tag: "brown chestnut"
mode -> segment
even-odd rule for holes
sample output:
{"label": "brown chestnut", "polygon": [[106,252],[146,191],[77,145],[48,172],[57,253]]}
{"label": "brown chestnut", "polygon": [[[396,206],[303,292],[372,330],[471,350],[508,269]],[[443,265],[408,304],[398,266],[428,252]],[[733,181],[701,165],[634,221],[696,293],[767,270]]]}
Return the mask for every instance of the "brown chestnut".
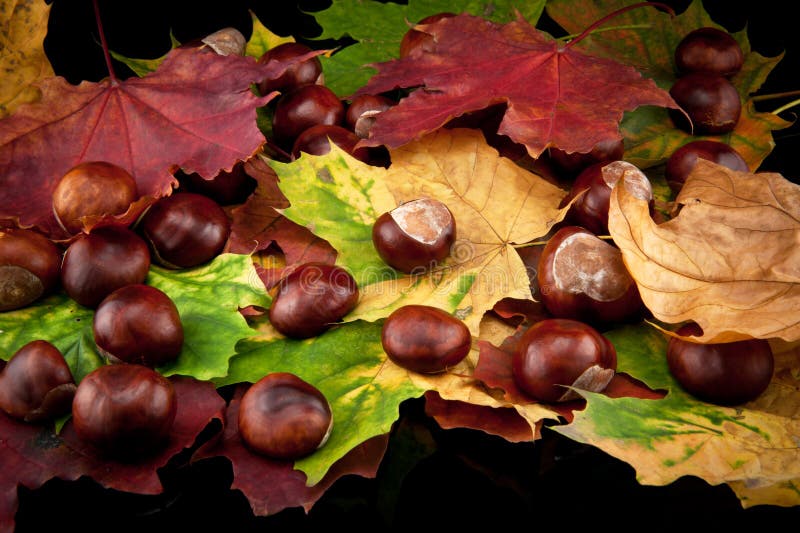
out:
{"label": "brown chestnut", "polygon": [[76,386],[70,370],[61,352],[50,342],[43,340],[35,340],[26,344],[14,353],[0,373],[0,408],[12,417],[29,422],[35,422],[60,416],[69,412]]}
{"label": "brown chestnut", "polygon": [[150,269],[150,252],[148,246],[140,236],[126,227],[120,226],[104,226],[93,229],[89,234],[82,234],[71,243],[64,254],[61,271],[61,281],[66,293],[79,304],[87,307],[94,308],[113,291],[126,285],[143,283]]}
{"label": "brown chestnut", "polygon": [[201,194],[186,192],[179,192],[160,199],[144,214],[139,224],[140,233],[150,245],[153,261],[167,268],[177,269],[194,267],[210,261],[222,252],[227,242],[231,229],[230,219],[220,205],[210,198]]}
{"label": "brown chestnut", "polygon": [[[410,57],[433,51],[435,47],[435,40],[434,36],[423,31],[411,28],[402,36],[399,52],[400,58]],[[417,25],[431,24],[440,20],[456,16],[456,13],[446,12],[441,12],[424,17],[418,21]]]}
{"label": "brown chestnut", "polygon": [[624,264],[620,250],[581,226],[563,226],[549,239],[539,259],[537,277],[542,302],[547,310],[555,317],[579,320],[598,326],[640,318],[644,308],[637,285]]}
{"label": "brown chestnut", "polygon": [[338,266],[314,262],[301,264],[279,282],[276,293],[269,310],[269,320],[276,329],[285,336],[295,338],[308,338],[321,334],[339,321],[354,308],[358,301],[359,292],[355,279],[344,269]]}
{"label": "brown chestnut", "polygon": [[354,97],[348,106],[345,115],[345,124],[360,138],[367,138],[369,135],[369,131],[374,123],[377,115],[395,105],[394,101],[387,97],[382,95],[368,94],[363,94]]}
{"label": "brown chestnut", "polygon": [[135,461],[157,451],[167,443],[177,411],[177,401],[173,383],[157,372],[145,366],[133,364],[102,365],[85,376],[78,386],[72,404],[72,419],[76,435],[103,455],[128,461]]}
{"label": "brown chestnut", "polygon": [[222,206],[241,204],[253,193],[257,185],[257,181],[246,173],[243,162],[237,162],[230,171],[221,171],[209,180],[196,173],[179,172],[178,177],[182,192],[189,192],[201,194],[210,198]]}
{"label": "brown chestnut", "polygon": [[296,139],[303,131],[317,124],[339,125],[343,123],[345,112],[343,103],[331,89],[323,85],[308,83],[282,95],[276,102],[273,117],[272,127],[273,139],[279,145],[290,149]]}
{"label": "brown chestnut", "polygon": [[53,210],[58,223],[70,234],[76,234],[84,228],[82,218],[88,216],[117,215],[125,213],[133,202],[137,199],[137,185],[133,176],[125,169],[115,164],[104,161],[92,161],[81,163],[70,169],[58,182],[53,192]]}
{"label": "brown chestnut", "polygon": [[[713,135],[727,133],[735,129],[741,114],[741,99],[735,86],[725,76],[696,72],[680,77],[670,88],[669,93],[677,104],[685,111],[686,115],[675,109],[670,109],[668,113],[677,127],[695,135]],[[685,120],[688,115],[689,121]]]}
{"label": "brown chestnut", "polygon": [[535,323],[522,336],[512,358],[512,374],[515,384],[525,393],[544,402],[559,402],[579,398],[576,392],[566,388],[570,386],[580,389],[595,392],[603,391],[615,374],[617,362],[616,350],[611,342],[592,327],[580,321],[557,318],[548,318]]}
{"label": "brown chestnut", "polygon": [[440,308],[424,305],[406,305],[395,310],[386,319],[382,327],[381,338],[383,348],[389,358],[398,365],[412,371],[422,373],[438,373],[456,365],[466,357],[471,347],[471,333],[463,322]]}
{"label": "brown chestnut", "polygon": [[[683,389],[693,396],[703,401],[715,404],[728,406],[741,404],[758,398],[766,389],[771,381],[774,369],[774,357],[768,341],[764,339],[751,339],[727,343],[699,343],[672,336],[667,347],[667,360],[670,372]],[[676,333],[682,337],[701,336],[703,331],[696,323],[689,323],[680,327]]]}
{"label": "brown chestnut", "polygon": [[287,92],[306,84],[316,84],[323,73],[321,60],[317,55],[300,61],[295,59],[313,52],[312,48],[304,44],[296,42],[287,42],[278,45],[268,50],[259,58],[259,62],[265,64],[271,61],[290,62],[282,74],[276,78],[266,79],[258,84],[260,95],[266,95],[273,91]]}
{"label": "brown chestnut", "polygon": [[62,252],[55,244],[44,236],[32,230],[13,228],[0,229],[0,312],[22,308],[51,293],[58,286],[62,257]]}
{"label": "brown chestnut", "polygon": [[731,146],[723,142],[707,139],[690,141],[674,151],[667,160],[664,171],[667,184],[675,195],[679,192],[698,159],[704,159],[739,172],[748,172],[749,168],[743,157]]}
{"label": "brown chestnut", "polygon": [[573,182],[568,193],[562,200],[560,206],[564,207],[574,200],[565,218],[566,224],[582,226],[597,235],[605,235],[609,234],[608,223],[608,214],[611,192],[620,178],[624,176],[627,187],[636,191],[637,197],[647,200],[652,210],[655,204],[651,183],[645,174],[634,165],[625,161],[612,161],[592,164],[579,173]]}
{"label": "brown chestnut", "polygon": [[141,284],[134,284],[117,289],[106,297],[97,307],[92,324],[94,339],[99,351],[112,362],[136,363],[151,367],[159,366],[175,359],[180,355],[185,337],[178,309],[168,295],[154,287]]}
{"label": "brown chestnut", "polygon": [[421,198],[404,203],[390,211],[382,214],[374,223],[372,231],[372,238],[375,249],[384,262],[398,270],[407,273],[422,273],[434,267],[449,255],[456,236],[456,222],[454,216],[444,203],[430,198]]}
{"label": "brown chestnut", "polygon": [[690,32],[683,37],[676,47],[674,57],[677,71],[681,76],[694,72],[702,72],[730,77],[740,71],[744,60],[744,55],[740,46],[733,36],[724,30],[713,27],[701,27]]}
{"label": "brown chestnut", "polygon": [[292,373],[275,372],[266,375],[248,389],[242,397],[238,415],[239,432],[244,445],[252,451],[272,458],[291,461],[307,456],[324,445],[328,439],[333,426],[332,410],[326,398],[317,388]]}
{"label": "brown chestnut", "polygon": [[599,142],[588,152],[566,152],[558,148],[554,147],[549,148],[548,153],[549,159],[558,171],[561,177],[566,178],[570,178],[575,176],[588,167],[597,163],[603,163],[622,159],[624,154],[624,142],[622,138],[616,139],[612,138]]}
{"label": "brown chestnut", "polygon": [[355,148],[360,139],[351,131],[339,125],[318,124],[303,131],[296,139],[293,145],[292,154],[294,158],[300,157],[302,152],[314,155],[323,155],[330,152],[331,142],[355,158],[368,164],[371,160],[371,153],[368,147]]}

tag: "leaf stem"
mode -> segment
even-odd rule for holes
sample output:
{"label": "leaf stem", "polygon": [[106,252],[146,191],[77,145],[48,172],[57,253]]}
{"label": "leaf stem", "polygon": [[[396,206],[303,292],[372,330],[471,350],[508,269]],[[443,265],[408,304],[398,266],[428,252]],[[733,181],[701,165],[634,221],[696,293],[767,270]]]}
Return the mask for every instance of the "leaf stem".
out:
{"label": "leaf stem", "polygon": [[770,100],[796,96],[800,96],[800,90],[793,90],[784,92],[759,95],[752,96],[751,99],[754,102]]}
{"label": "leaf stem", "polygon": [[800,99],[796,99],[772,111],[773,114],[777,115],[794,107],[800,104]]}
{"label": "leaf stem", "polygon": [[101,44],[110,78],[112,84],[115,85],[119,82],[114,70],[102,23],[98,4],[98,0],[93,0],[93,7]]}
{"label": "leaf stem", "polygon": [[640,2],[616,10],[596,21],[585,29],[585,30],[572,40],[565,45],[565,49],[582,40],[590,34],[597,28],[605,23],[609,20],[619,15],[636,8],[649,6],[659,8],[670,13],[671,17],[675,15],[674,10],[668,5],[658,2]]}
{"label": "leaf stem", "polygon": [[[592,34],[596,34],[605,32],[614,31],[636,29],[648,29],[653,27],[652,24],[644,24],[631,24],[607,27],[608,28],[597,28],[592,31]],[[581,34],[571,34],[569,35],[563,36],[556,39],[556,40],[561,41],[569,41],[575,38]]]}

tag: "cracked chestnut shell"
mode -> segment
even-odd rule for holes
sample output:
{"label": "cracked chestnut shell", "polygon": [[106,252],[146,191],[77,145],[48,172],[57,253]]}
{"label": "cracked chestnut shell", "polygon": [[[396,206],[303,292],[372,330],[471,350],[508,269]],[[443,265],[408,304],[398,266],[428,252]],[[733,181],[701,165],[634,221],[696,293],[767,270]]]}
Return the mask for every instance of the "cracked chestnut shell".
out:
{"label": "cracked chestnut shell", "polygon": [[386,319],[382,328],[381,337],[382,346],[388,357],[399,366],[415,372],[424,373],[436,373],[445,371],[461,362],[469,353],[471,346],[471,333],[463,322],[445,311],[435,307],[423,305],[406,305],[392,312]]}
{"label": "cracked chestnut shell", "polygon": [[151,247],[153,261],[167,268],[178,269],[194,267],[210,261],[222,252],[230,234],[231,226],[228,216],[219,204],[209,197],[201,194],[189,192],[180,192],[160,199],[144,214],[139,224],[139,231]]}
{"label": "cracked chestnut shell", "polygon": [[644,308],[637,285],[624,264],[620,250],[581,226],[565,226],[558,230],[548,241],[543,250],[538,262],[537,277],[541,300],[545,307],[554,317],[580,320],[595,325],[604,325],[639,318]]}
{"label": "cracked chestnut shell", "polygon": [[137,185],[132,175],[122,167],[106,161],[91,161],[81,163],[70,169],[58,182],[53,192],[53,210],[58,222],[69,234],[74,235],[83,229],[82,217],[89,216],[116,215],[123,214],[137,198]]}
{"label": "cracked chestnut shell", "polygon": [[181,354],[184,338],[183,328],[177,307],[167,294],[154,287],[142,284],[133,284],[118,289],[111,293],[98,305],[94,315],[92,327],[95,342],[99,351],[112,362],[136,363],[152,367],[162,365],[175,359]]}
{"label": "cracked chestnut shell", "polygon": [[358,301],[359,292],[355,279],[343,268],[334,265],[311,262],[299,266],[281,280],[269,310],[269,320],[280,333],[293,338],[308,338],[321,334],[339,321],[354,308]]}
{"label": "cracked chestnut shell", "polygon": [[377,253],[389,266],[406,273],[422,273],[434,267],[449,255],[456,238],[456,223],[453,215],[443,202],[429,198],[420,198],[402,204],[378,217],[372,227],[372,240]]}
{"label": "cracked chestnut shell", "polygon": [[331,408],[326,398],[317,388],[293,374],[276,372],[267,375],[251,386],[242,396],[238,416],[239,433],[244,444],[253,452],[281,460],[295,460],[309,455],[326,443],[333,426],[333,420]]}
{"label": "cracked chestnut shell", "polygon": [[512,376],[517,386],[525,393],[544,402],[559,402],[580,398],[577,393],[565,387],[573,386],[579,389],[600,392],[606,387],[615,374],[617,363],[617,353],[612,343],[595,329],[583,322],[569,319],[551,318],[534,323],[522,336],[512,358]]}
{"label": "cracked chestnut shell", "polygon": [[0,229],[0,312],[22,308],[51,293],[58,286],[62,259],[62,252],[55,244],[44,236],[32,230],[13,228]]}
{"label": "cracked chestnut shell", "polygon": [[78,386],[72,404],[72,419],[75,431],[78,437],[104,455],[128,461],[134,461],[157,451],[167,443],[177,411],[177,401],[173,383],[157,372],[145,366],[134,364],[112,364],[99,367],[85,376]]}
{"label": "cracked chestnut shell", "polygon": [[[729,406],[741,404],[758,398],[767,388],[772,378],[774,369],[774,357],[769,343],[764,339],[751,339],[727,343],[698,343],[676,337],[671,337],[667,347],[667,360],[670,372],[684,390],[700,400],[715,404]],[[682,337],[701,336],[703,331],[695,322],[680,326],[676,333]]]}
{"label": "cracked chestnut shell", "polygon": [[127,285],[144,283],[150,267],[150,252],[148,246],[139,235],[125,227],[119,226],[107,226],[93,229],[90,234],[81,234],[67,249],[64,255],[61,270],[61,282],[67,294],[78,303],[87,307],[94,308],[113,291]]}
{"label": "cracked chestnut shell", "polygon": [[26,344],[14,353],[0,373],[0,408],[14,418],[28,422],[35,422],[57,417],[69,412],[76,387],[70,370],[61,352],[50,342],[43,340],[35,340]]}

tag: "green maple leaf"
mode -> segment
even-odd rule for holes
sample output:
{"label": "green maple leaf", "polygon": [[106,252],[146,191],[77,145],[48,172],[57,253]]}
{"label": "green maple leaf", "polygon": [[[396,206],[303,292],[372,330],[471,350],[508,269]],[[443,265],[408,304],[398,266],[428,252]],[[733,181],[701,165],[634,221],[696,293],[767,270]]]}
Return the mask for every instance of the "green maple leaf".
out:
{"label": "green maple leaf", "polygon": [[[375,71],[367,65],[397,58],[402,37],[414,23],[427,16],[441,12],[468,13],[501,23],[516,19],[518,12],[534,26],[544,10],[545,0],[518,2],[511,0],[410,0],[407,5],[360,0],[333,0],[332,5],[324,10],[312,13],[323,30],[318,39],[340,39],[347,36],[357,41],[327,58],[322,58],[326,85],[340,96],[349,95],[365,84]],[[364,20],[369,20],[370,24],[363,24]]]}
{"label": "green maple leaf", "polygon": [[[184,348],[176,360],[157,369],[165,375],[181,374],[203,380],[226,375],[228,367],[228,360],[234,355],[236,342],[254,333],[238,309],[250,305],[268,307],[269,299],[256,273],[249,255],[223,254],[208,264],[194,269],[175,271],[153,266],[145,283],[161,289],[176,303],[184,329]],[[26,343],[38,339],[48,340],[62,351],[77,383],[94,369],[106,362],[95,347],[92,331],[93,310],[77,304],[62,291],[25,308],[0,314],[0,354],[6,360]]]}
{"label": "green maple leaf", "polygon": [[331,404],[334,422],[333,429],[326,444],[311,455],[296,462],[295,467],[307,474],[307,485],[313,485],[320,481],[331,466],[353,448],[372,437],[387,433],[399,415],[399,404],[409,398],[421,396],[425,390],[408,378],[408,372],[388,361],[380,341],[381,324],[358,321],[334,328],[317,337],[304,340],[287,339],[273,332],[257,337],[241,341],[237,347],[237,355],[231,360],[230,371],[225,378],[214,380],[218,386],[242,382],[255,382],[270,372],[287,372],[292,373],[318,388]]}
{"label": "green maple leaf", "polygon": [[[586,410],[575,411],[573,423],[552,429],[574,440],[595,446],[633,466],[641,484],[666,485],[685,475],[698,476],[713,485],[724,483],[747,485],[761,489],[795,483],[800,479],[800,417],[796,415],[800,397],[795,369],[776,367],[776,376],[768,389],[755,401],[737,407],[722,407],[698,401],[683,391],[671,375],[666,362],[666,337],[648,325],[636,325],[606,333],[618,352],[618,370],[638,378],[652,388],[669,391],[663,399],[613,398],[598,393],[580,392],[587,400]],[[796,493],[792,505],[800,504],[800,494]]]}
{"label": "green maple leaf", "polygon": [[[741,117],[733,132],[716,136],[693,136],[675,127],[664,108],[642,107],[626,114],[620,126],[625,142],[625,159],[642,168],[654,166],[664,162],[676,149],[688,142],[702,138],[716,140],[729,144],[741,154],[752,170],[756,170],[775,146],[770,132],[792,125],[775,114],[756,111],[751,98],[784,55],[768,58],[751,50],[746,31],[732,33],[745,54],[743,68],[731,80],[738,90],[743,103]],[[661,88],[668,90],[677,79],[674,63],[674,50],[682,38],[693,29],[708,26],[726,29],[713,21],[699,0],[694,0],[685,11],[674,17],[669,14],[650,7],[636,9],[620,14],[576,46],[591,54],[616,60],[636,67],[644,76],[652,78]],[[547,14],[570,33],[578,33],[607,14],[635,2],[631,0],[596,0],[592,2],[577,0],[551,0],[547,5]]]}

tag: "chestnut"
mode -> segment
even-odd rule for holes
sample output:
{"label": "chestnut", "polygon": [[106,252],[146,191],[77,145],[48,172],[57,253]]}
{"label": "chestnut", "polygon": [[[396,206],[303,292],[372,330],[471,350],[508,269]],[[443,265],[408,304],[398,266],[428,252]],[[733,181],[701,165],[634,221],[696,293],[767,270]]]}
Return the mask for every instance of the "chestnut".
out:
{"label": "chestnut", "polygon": [[335,265],[313,262],[303,263],[281,279],[269,310],[269,320],[278,331],[287,337],[303,339],[319,335],[331,327],[353,309],[358,302],[359,292],[355,279],[344,269]]}
{"label": "chestnut", "polygon": [[211,178],[207,179],[194,172],[190,173],[178,172],[178,178],[183,192],[191,192],[207,196],[222,206],[241,204],[253,193],[257,185],[257,181],[246,173],[243,162],[237,162],[230,171],[223,170]]}
{"label": "chestnut", "polygon": [[70,370],[61,352],[50,342],[43,340],[34,340],[26,344],[14,353],[0,373],[0,408],[12,417],[28,422],[33,422],[55,418],[69,412],[76,386]]}
{"label": "chestnut", "polygon": [[76,436],[101,454],[126,461],[134,461],[157,451],[167,443],[177,411],[177,401],[174,387],[171,381],[152,369],[138,364],[113,364],[99,367],[85,376],[78,386],[72,402],[72,419]]}
{"label": "chestnut", "polygon": [[451,211],[440,201],[430,198],[420,198],[402,204],[378,217],[372,228],[372,238],[375,249],[384,262],[395,269],[407,273],[422,273],[434,267],[448,256],[456,236],[456,221]]}
{"label": "chestnut", "polygon": [[667,184],[675,195],[679,192],[698,159],[704,159],[737,171],[748,172],[749,168],[746,162],[739,152],[729,145],[723,142],[707,139],[688,142],[674,151],[667,160],[664,171]]}
{"label": "chestnut", "polygon": [[341,149],[362,162],[369,164],[371,160],[371,153],[368,147],[355,148],[360,139],[351,131],[339,125],[318,124],[303,131],[295,140],[292,150],[292,157],[299,158],[302,152],[314,155],[323,155],[330,152],[330,143],[334,143]]}
{"label": "chestnut", "polygon": [[179,192],[160,199],[149,208],[140,221],[138,230],[151,247],[152,257],[155,262],[167,268],[177,269],[194,267],[210,261],[222,252],[227,242],[231,229],[230,219],[220,205],[210,198],[201,194],[189,192]]}
{"label": "chestnut", "polygon": [[[703,401],[719,405],[730,406],[741,404],[758,398],[767,388],[772,378],[774,369],[774,357],[768,341],[764,339],[751,339],[727,343],[697,343],[677,337],[671,337],[667,347],[667,360],[670,372],[683,389],[693,396]],[[681,337],[702,336],[702,329],[695,323],[686,323],[675,332]]]}
{"label": "chestnut", "polygon": [[674,51],[674,58],[677,71],[681,76],[694,72],[702,72],[730,77],[740,71],[744,60],[744,55],[740,46],[733,36],[724,30],[713,27],[701,27],[690,32],[681,39]]}
{"label": "chestnut", "polygon": [[[673,99],[685,112],[686,116],[675,109],[670,109],[668,113],[677,127],[695,135],[714,135],[727,133],[735,129],[741,114],[741,99],[735,86],[724,76],[696,72],[678,78],[669,91]],[[689,121],[685,120],[688,115]]]}
{"label": "chestnut", "polygon": [[512,374],[515,384],[525,393],[543,402],[559,402],[579,398],[576,392],[564,387],[569,386],[594,392],[602,392],[616,373],[617,355],[613,344],[595,329],[581,321],[559,318],[548,318],[535,323],[523,334],[512,357]]}
{"label": "chestnut", "polygon": [[620,250],[581,226],[563,226],[547,242],[540,257],[537,270],[537,278],[541,300],[548,312],[555,317],[579,320],[599,327],[618,322],[622,322],[640,318],[644,309],[637,285],[624,264]]}
{"label": "chestnut", "polygon": [[87,307],[94,308],[113,291],[126,285],[143,283],[150,269],[150,252],[148,246],[140,236],[126,227],[113,225],[95,228],[88,234],[82,234],[70,244],[64,255],[61,270],[61,281],[66,293],[76,302]]}
{"label": "chestnut", "polygon": [[45,236],[32,230],[15,228],[0,228],[0,312],[18,309],[29,305],[54,291],[59,282],[62,254],[61,250]]}
{"label": "chestnut", "polygon": [[151,367],[159,366],[175,359],[180,355],[185,337],[179,313],[174,303],[167,294],[152,286],[141,284],[133,284],[115,290],[102,300],[95,311],[92,327],[94,339],[99,352],[112,362],[136,363]]}
{"label": "chestnut", "polygon": [[360,138],[367,138],[369,135],[369,131],[374,123],[376,115],[394,106],[396,102],[385,96],[377,94],[362,94],[354,97],[348,106],[345,115],[345,124]]}
{"label": "chestnut", "polygon": [[88,216],[117,215],[125,213],[133,202],[137,199],[137,185],[133,176],[125,169],[115,164],[105,161],[91,161],[77,164],[60,178],[53,192],[53,210],[57,221],[65,231],[73,235],[83,230],[82,218]]}
{"label": "chestnut", "polygon": [[273,140],[280,146],[290,148],[298,136],[307,129],[318,124],[339,125],[343,123],[345,112],[343,103],[331,89],[323,85],[308,83],[282,95],[276,102],[273,116],[272,127]]}
{"label": "chestnut", "polygon": [[258,84],[260,95],[266,95],[273,91],[287,92],[305,84],[316,84],[323,73],[322,64],[319,57],[315,56],[299,61],[295,59],[310,53],[314,50],[303,43],[293,42],[287,42],[278,45],[266,51],[259,59],[259,63],[265,64],[271,61],[279,61],[284,62],[295,61],[289,64],[281,75],[276,78],[266,79]]}
{"label": "chestnut", "polygon": [[239,434],[246,447],[256,453],[272,458],[291,461],[307,456],[324,445],[328,439],[333,426],[332,410],[326,398],[317,388],[292,373],[275,372],[268,374],[247,389],[241,400],[238,416]]}
{"label": "chestnut", "polygon": [[424,305],[411,304],[403,306],[395,310],[386,318],[381,331],[382,346],[388,357],[399,366],[412,371],[422,373],[438,373],[456,365],[466,357],[471,348],[471,333],[463,322],[440,308]]}

